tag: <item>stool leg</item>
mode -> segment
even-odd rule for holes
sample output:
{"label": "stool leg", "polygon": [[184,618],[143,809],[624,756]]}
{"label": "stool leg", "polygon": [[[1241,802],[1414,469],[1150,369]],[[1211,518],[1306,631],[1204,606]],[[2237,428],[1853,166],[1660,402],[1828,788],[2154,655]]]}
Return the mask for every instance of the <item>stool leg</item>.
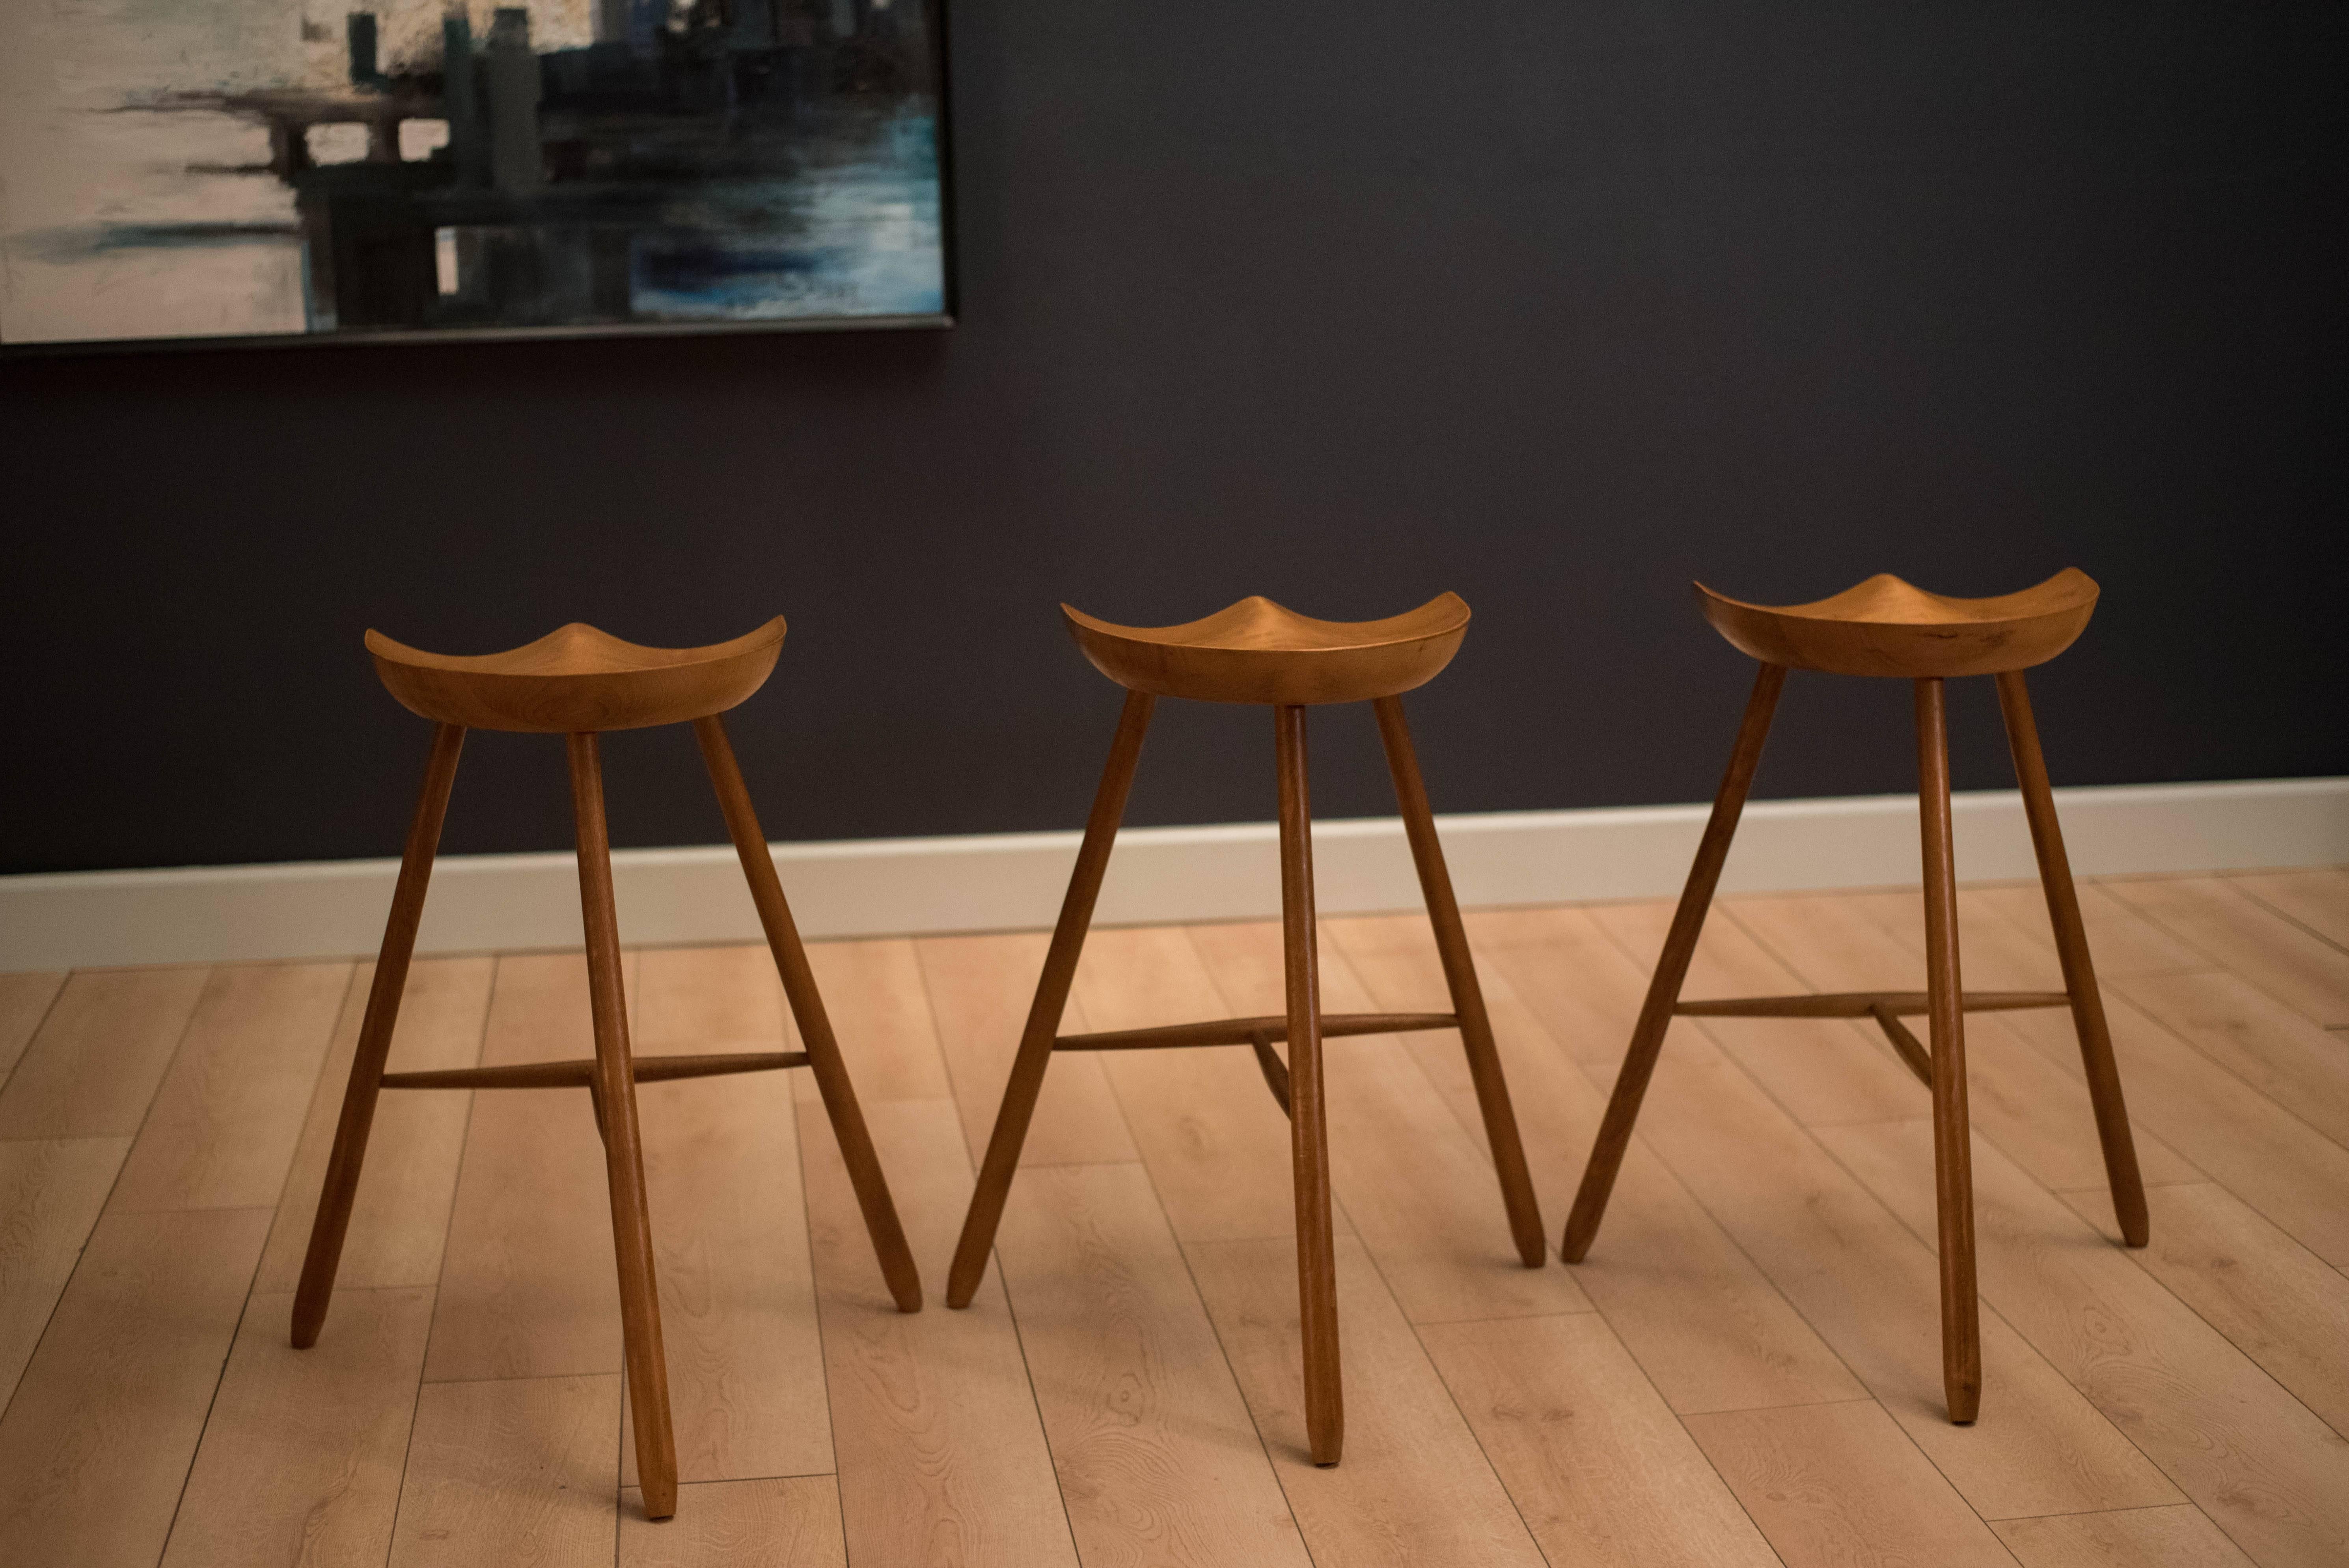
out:
{"label": "stool leg", "polygon": [[1968,1424],[1978,1415],[1981,1368],[1962,1003],[1943,681],[1920,678],[1915,684],[1928,971],[1928,983],[1945,1392],[1951,1421]]}
{"label": "stool leg", "polygon": [[923,1304],[920,1280],[842,1054],[736,759],[719,717],[712,715],[695,722],[697,738],[749,886],[879,1262],[898,1310],[917,1313]]}
{"label": "stool leg", "polygon": [[950,1269],[946,1300],[950,1308],[968,1307],[980,1283],[1054,1044],[1109,857],[1126,803],[1155,701],[1150,694],[1129,691],[1087,826]]}
{"label": "stool leg", "polygon": [[1998,674],[1997,688],[2075,1026],[2118,1223],[2127,1245],[2143,1248],[2149,1240],[2149,1220],[2118,1071],[2023,675],[2020,670]]}
{"label": "stool leg", "polygon": [[1338,1325],[1310,838],[1305,707],[1285,704],[1275,709],[1289,1096],[1307,1425],[1311,1459],[1319,1466],[1335,1465],[1341,1456],[1344,1425]]}
{"label": "stool leg", "polygon": [[1504,1072],[1403,711],[1399,698],[1386,697],[1374,701],[1381,738],[1479,1104],[1514,1239],[1526,1267],[1539,1268],[1547,1262],[1546,1237]]}
{"label": "stool leg", "polygon": [[380,1084],[401,1001],[417,931],[465,732],[460,725],[437,725],[419,798],[411,823],[301,1276],[293,1312],[291,1343],[299,1349],[314,1345],[322,1329],[348,1225]]}
{"label": "stool leg", "polygon": [[619,949],[597,736],[592,732],[574,732],[567,737],[595,1051],[596,1096],[601,1105],[624,1332],[624,1351],[642,1498],[647,1516],[668,1518],[676,1511],[677,1469]]}
{"label": "stool leg", "polygon": [[1568,1263],[1580,1262],[1595,1239],[1678,1000],[1766,739],[1786,670],[1765,662],[1759,669],[1728,764],[1655,970],[1590,1155],[1561,1241],[1561,1257]]}

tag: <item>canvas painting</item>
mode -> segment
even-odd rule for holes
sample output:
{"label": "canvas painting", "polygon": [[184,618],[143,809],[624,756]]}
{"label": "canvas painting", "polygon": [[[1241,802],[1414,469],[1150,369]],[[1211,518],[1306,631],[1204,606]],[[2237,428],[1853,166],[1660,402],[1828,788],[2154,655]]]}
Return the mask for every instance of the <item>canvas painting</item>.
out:
{"label": "canvas painting", "polygon": [[420,337],[942,323],[948,310],[939,0],[539,0],[507,5],[403,0],[0,0],[0,344]]}

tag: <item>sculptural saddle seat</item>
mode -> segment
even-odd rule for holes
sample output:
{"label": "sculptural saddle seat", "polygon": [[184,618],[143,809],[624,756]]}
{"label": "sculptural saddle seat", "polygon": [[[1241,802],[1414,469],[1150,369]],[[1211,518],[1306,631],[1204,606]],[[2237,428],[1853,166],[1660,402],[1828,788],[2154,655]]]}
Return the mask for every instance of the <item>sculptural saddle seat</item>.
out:
{"label": "sculptural saddle seat", "polygon": [[1958,598],[1926,592],[1892,575],[1879,574],[1826,599],[1795,606],[1759,606],[1734,600],[1697,583],[1700,607],[1709,623],[1737,649],[1767,664],[1832,673],[1914,679],[1949,679],[2023,670],[2045,662],[2064,651],[2084,630],[2098,599],[2098,585],[2079,570],[2068,568],[2033,587],[1987,598]]}
{"label": "sculptural saddle seat", "polygon": [[483,656],[456,656],[425,652],[369,629],[365,639],[383,683],[401,704],[427,719],[472,729],[554,733],[624,730],[689,722],[731,710],[759,690],[774,667],[788,627],[779,616],[749,634],[724,642],[690,649],[657,649],[635,644],[575,621],[516,649]]}
{"label": "sculptural saddle seat", "polygon": [[1104,622],[1062,604],[1067,627],[1085,657],[1106,676],[1130,690],[1159,696],[1222,702],[1285,705],[1348,703],[1392,697],[1423,685],[1448,664],[1461,644],[1471,613],[1460,597],[1448,591],[1415,609],[1388,618],[1338,623],[1302,616],[1262,596],[1246,598],[1199,620],[1169,627],[1140,628]]}

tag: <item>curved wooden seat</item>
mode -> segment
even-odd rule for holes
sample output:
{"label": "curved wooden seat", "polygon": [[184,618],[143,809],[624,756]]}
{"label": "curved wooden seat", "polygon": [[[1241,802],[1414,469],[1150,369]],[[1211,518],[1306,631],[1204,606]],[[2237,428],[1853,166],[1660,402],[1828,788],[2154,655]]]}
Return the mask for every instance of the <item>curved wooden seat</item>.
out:
{"label": "curved wooden seat", "polygon": [[631,729],[693,721],[730,710],[756,691],[771,672],[788,628],[780,616],[748,635],[718,644],[683,649],[640,647],[581,623],[571,623],[525,646],[481,657],[438,655],[413,649],[370,629],[364,638],[384,685],[401,704],[427,719],[468,728],[525,732],[581,732]]}
{"label": "curved wooden seat", "polygon": [[1740,650],[1768,664],[1833,673],[1915,679],[1951,678],[2018,670],[2044,663],[2067,649],[2086,626],[2099,596],[2098,584],[2077,569],[2068,568],[2033,587],[2003,596],[1968,599],[1930,594],[1890,575],[1878,575],[1826,599],[1795,606],[1758,606],[1737,601],[1696,583],[1701,609],[1713,628]]}
{"label": "curved wooden seat", "polygon": [[1421,686],[1444,669],[1456,652],[1471,615],[1465,601],[1449,591],[1404,615],[1362,622],[1330,622],[1301,616],[1263,597],[1250,597],[1200,620],[1170,627],[1139,628],[1103,622],[1062,604],[1068,627],[1085,657],[1102,672],[1132,691],[1198,701],[1285,705],[1343,703],[1391,697]]}

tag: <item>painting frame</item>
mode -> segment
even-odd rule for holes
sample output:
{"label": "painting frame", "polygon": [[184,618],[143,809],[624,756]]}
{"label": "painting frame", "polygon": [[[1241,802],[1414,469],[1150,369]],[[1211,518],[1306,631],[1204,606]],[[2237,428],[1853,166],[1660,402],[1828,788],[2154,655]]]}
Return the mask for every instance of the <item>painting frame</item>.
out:
{"label": "painting frame", "polygon": [[[164,353],[318,348],[385,348],[591,340],[945,330],[957,325],[960,309],[953,109],[950,0],[918,0],[932,70],[926,91],[935,192],[936,309],[727,317],[701,320],[680,317],[559,322],[481,322],[429,327],[362,326],[280,331],[17,338],[0,326],[0,361]],[[647,0],[591,0],[605,5],[645,5]],[[874,5],[877,0],[833,0],[834,4]],[[753,0],[780,8],[792,0]],[[453,13],[465,0],[446,0]],[[660,0],[682,8],[688,0]],[[0,29],[0,49],[9,43]]]}

